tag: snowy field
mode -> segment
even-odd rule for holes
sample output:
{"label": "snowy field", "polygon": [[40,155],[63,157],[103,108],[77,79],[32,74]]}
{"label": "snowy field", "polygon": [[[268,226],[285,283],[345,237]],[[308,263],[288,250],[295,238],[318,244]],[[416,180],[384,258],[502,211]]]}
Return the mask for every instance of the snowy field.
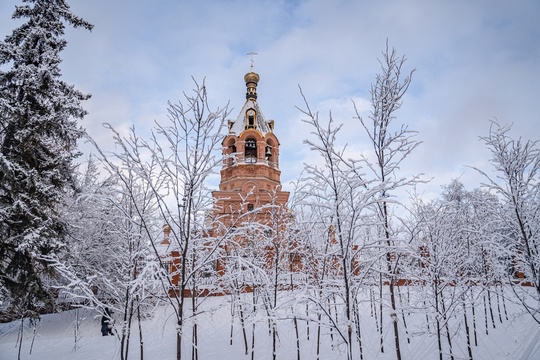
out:
{"label": "snowy field", "polygon": [[[78,311],[82,318],[77,344],[75,344],[75,328],[76,312],[72,310],[57,314],[44,315],[35,335],[31,327],[25,326],[20,359],[58,360],[85,359],[120,359],[120,340],[115,336],[102,337],[100,331],[100,315],[89,310]],[[473,346],[473,359],[540,360],[540,326],[527,315],[518,315],[519,307],[508,303],[508,320],[499,321],[498,315],[494,329],[490,319],[488,323],[489,337],[485,333],[485,320],[482,309],[478,308],[478,346]],[[230,346],[231,320],[231,311],[228,297],[214,297],[206,300],[202,306],[203,311],[198,318],[199,342],[199,359],[250,359],[252,354],[244,355],[244,339],[240,322],[237,318],[233,325],[233,344]],[[144,360],[175,359],[176,346],[174,315],[166,304],[156,308],[152,319],[143,321]],[[410,314],[407,319],[410,344],[402,324],[402,354],[404,359],[438,359],[436,335],[425,333],[424,316]],[[379,343],[380,339],[368,304],[362,304],[362,339],[365,359],[395,359],[392,332],[389,323],[385,324],[384,339],[385,352],[381,353]],[[272,343],[267,321],[263,318],[246,319],[247,340],[251,343],[252,325],[255,319],[255,359],[271,359]],[[293,322],[284,315],[278,322],[279,337],[277,359],[297,359],[296,340]],[[0,359],[16,359],[19,351],[17,341],[20,330],[20,320],[0,325]],[[299,321],[301,354],[301,359],[316,359],[316,325],[312,322],[308,328],[306,321]],[[321,359],[345,359],[344,348],[338,344],[337,337],[332,342],[329,329],[324,329],[321,344]],[[458,331],[452,339],[454,359],[467,359],[467,349],[463,331]],[[140,359],[137,326],[133,326],[134,331],[130,346],[130,359]],[[191,350],[189,337],[183,345],[183,353],[186,359],[191,359]],[[185,330],[186,335],[191,334],[191,324],[187,323]],[[450,357],[445,353],[445,359]]]}

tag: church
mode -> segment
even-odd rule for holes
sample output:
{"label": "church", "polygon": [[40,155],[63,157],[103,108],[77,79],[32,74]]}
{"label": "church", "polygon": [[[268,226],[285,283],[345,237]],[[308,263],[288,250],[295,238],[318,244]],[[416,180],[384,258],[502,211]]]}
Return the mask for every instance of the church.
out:
{"label": "church", "polygon": [[[259,253],[264,252],[268,267],[275,256],[275,247],[283,245],[289,214],[286,207],[290,193],[282,190],[279,166],[279,141],[274,132],[274,120],[266,119],[257,101],[257,88],[260,78],[258,74],[252,71],[244,76],[246,87],[246,100],[236,119],[227,121],[228,132],[222,141],[223,161],[219,190],[212,193],[215,203],[215,215],[220,219],[223,226],[213,231],[212,236],[217,237],[223,236],[223,232],[243,227],[244,231],[235,240],[224,245],[226,254],[235,251],[237,255],[246,256],[245,250],[253,250],[259,246]],[[226,272],[226,261],[219,259],[216,267],[220,276]]]}
{"label": "church", "polygon": [[[293,217],[287,207],[290,193],[282,190],[279,165],[279,141],[274,132],[275,121],[265,117],[257,101],[257,87],[261,77],[252,70],[244,76],[246,87],[245,102],[236,119],[228,120],[227,131],[222,141],[222,166],[220,172],[219,190],[212,192],[214,206],[207,231],[208,248],[217,249],[217,255],[212,264],[211,270],[199,277],[201,285],[220,282],[220,278],[233,272],[249,271],[249,267],[255,263],[258,269],[272,273],[298,271],[301,267],[300,257],[294,249],[296,243],[291,228]],[[180,263],[180,252],[172,250],[169,263],[173,286],[179,287],[179,279],[177,270]],[[165,226],[165,240],[166,244],[170,229]],[[185,294],[191,295],[192,289]],[[220,289],[219,293],[226,293]]]}
{"label": "church", "polygon": [[[228,133],[224,138],[222,143],[224,160],[219,187],[219,191],[214,191],[212,195],[217,201],[217,207],[226,214],[234,210],[252,211],[256,207],[261,207],[270,203],[271,194],[275,192],[277,204],[283,205],[287,203],[290,194],[281,190],[279,163],[279,142],[274,133],[274,120],[266,120],[257,101],[257,87],[259,80],[259,75],[250,71],[244,78],[247,87],[246,100],[236,120],[228,120]],[[239,209],[241,203],[245,203],[245,209]]]}

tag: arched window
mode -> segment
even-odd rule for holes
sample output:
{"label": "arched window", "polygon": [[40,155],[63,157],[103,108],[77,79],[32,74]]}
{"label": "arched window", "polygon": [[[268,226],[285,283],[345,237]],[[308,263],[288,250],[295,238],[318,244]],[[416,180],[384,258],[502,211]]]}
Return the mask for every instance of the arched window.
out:
{"label": "arched window", "polygon": [[265,151],[265,157],[267,164],[271,165],[272,166],[277,166],[277,149],[274,144],[274,142],[272,139],[268,139],[266,144]]}
{"label": "arched window", "polygon": [[237,151],[235,143],[236,138],[231,138],[227,140],[227,141],[224,145],[223,154],[225,158],[224,163],[226,166],[230,166],[236,164],[236,156],[234,155]]}
{"label": "arched window", "polygon": [[232,165],[236,163],[235,156],[234,154],[237,152],[236,147],[234,144],[230,146],[229,146],[228,150],[228,154],[231,156],[228,159],[228,165]]}
{"label": "arched window", "polygon": [[257,161],[257,145],[255,139],[250,138],[245,141],[245,162],[248,163],[256,163]]}
{"label": "arched window", "polygon": [[268,162],[273,162],[272,146],[271,146],[267,144],[265,151],[265,157]]}
{"label": "arched window", "polygon": [[256,127],[256,113],[253,109],[249,109],[246,114],[246,129],[255,129]]}

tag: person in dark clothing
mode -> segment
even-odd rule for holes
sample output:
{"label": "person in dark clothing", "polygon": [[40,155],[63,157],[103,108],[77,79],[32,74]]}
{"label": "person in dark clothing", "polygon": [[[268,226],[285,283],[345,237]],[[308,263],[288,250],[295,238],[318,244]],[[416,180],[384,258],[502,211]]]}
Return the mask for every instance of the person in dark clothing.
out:
{"label": "person in dark clothing", "polygon": [[112,329],[113,321],[111,316],[113,312],[108,309],[110,308],[106,307],[105,310],[105,314],[102,316],[101,321],[101,330],[102,336],[113,335]]}

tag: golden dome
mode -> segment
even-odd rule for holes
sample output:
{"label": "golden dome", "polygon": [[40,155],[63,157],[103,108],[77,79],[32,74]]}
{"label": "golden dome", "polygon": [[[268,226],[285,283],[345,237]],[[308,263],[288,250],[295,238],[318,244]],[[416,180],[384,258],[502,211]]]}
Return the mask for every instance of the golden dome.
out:
{"label": "golden dome", "polygon": [[251,99],[255,100],[257,99],[257,95],[256,90],[259,79],[259,75],[253,72],[248,72],[244,77],[244,79],[246,83],[247,90],[246,95],[246,99]]}
{"label": "golden dome", "polygon": [[247,73],[244,77],[244,81],[245,79],[246,84],[249,83],[258,83],[259,79],[260,79],[258,74],[257,74],[253,72],[249,72],[251,73]]}

